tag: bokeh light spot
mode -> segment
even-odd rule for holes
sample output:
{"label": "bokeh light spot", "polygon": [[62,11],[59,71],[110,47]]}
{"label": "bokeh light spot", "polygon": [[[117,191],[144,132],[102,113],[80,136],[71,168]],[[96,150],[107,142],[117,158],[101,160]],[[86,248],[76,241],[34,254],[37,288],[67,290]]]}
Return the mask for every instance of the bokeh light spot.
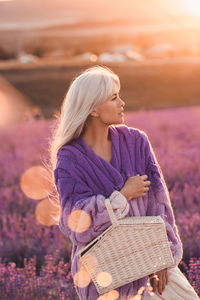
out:
{"label": "bokeh light spot", "polygon": [[86,287],[90,284],[91,280],[91,279],[88,273],[84,267],[83,265],[78,272],[74,275],[74,284],[79,287],[82,288]]}
{"label": "bokeh light spot", "polygon": [[91,223],[91,219],[90,217],[85,211],[81,210],[75,210],[69,215],[67,223],[68,223],[69,228],[73,231],[77,233],[85,232],[90,227]]}
{"label": "bokeh light spot", "polygon": [[115,290],[112,290],[98,297],[97,300],[114,300],[118,299],[119,295],[119,292]]}
{"label": "bokeh light spot", "polygon": [[143,286],[139,288],[141,289],[138,290],[138,295],[141,295],[145,289],[145,287]]}
{"label": "bokeh light spot", "polygon": [[23,172],[25,173],[21,176],[20,185],[20,186],[25,195],[32,199],[39,200],[44,198],[47,197],[52,188],[52,184],[50,180],[49,174],[47,170],[41,166],[34,166]]}
{"label": "bokeh light spot", "polygon": [[59,208],[53,205],[48,199],[45,199],[41,201],[37,204],[35,211],[35,214],[36,218],[40,224],[47,226],[52,226],[50,225],[59,224],[52,218],[55,217],[59,214]]}
{"label": "bokeh light spot", "polygon": [[[89,262],[90,268],[90,270],[91,272],[95,272],[96,269],[98,264],[97,260],[95,256],[90,254],[85,254],[84,256],[84,260],[86,263]],[[79,267],[82,267],[82,262],[83,261],[79,260]]]}
{"label": "bokeh light spot", "polygon": [[145,289],[146,289],[145,286],[144,286],[140,287],[140,288],[137,293],[137,295],[133,296],[129,296],[125,299],[128,300],[141,300],[142,298],[142,294]]}
{"label": "bokeh light spot", "polygon": [[102,272],[98,273],[98,274],[96,279],[99,285],[103,287],[105,287],[109,286],[112,282],[112,277],[109,273],[105,272]]}
{"label": "bokeh light spot", "polygon": [[133,296],[127,299],[128,300],[141,300],[141,296],[140,295],[136,295],[134,296]]}
{"label": "bokeh light spot", "polygon": [[95,54],[92,54],[90,58],[90,59],[92,62],[96,62],[98,58]]}

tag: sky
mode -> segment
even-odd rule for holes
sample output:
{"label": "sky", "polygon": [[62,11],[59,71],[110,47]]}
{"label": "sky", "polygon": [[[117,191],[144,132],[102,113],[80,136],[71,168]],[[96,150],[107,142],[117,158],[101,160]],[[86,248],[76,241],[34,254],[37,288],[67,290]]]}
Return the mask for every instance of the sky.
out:
{"label": "sky", "polygon": [[126,21],[130,20],[133,22],[143,22],[150,20],[153,22],[170,22],[170,16],[178,16],[185,13],[191,14],[194,16],[200,16],[200,0],[83,0],[14,0],[0,0],[0,25],[2,29],[8,27],[16,26],[20,24],[30,24],[46,22],[57,24],[72,24],[84,20],[109,21],[122,19]]}

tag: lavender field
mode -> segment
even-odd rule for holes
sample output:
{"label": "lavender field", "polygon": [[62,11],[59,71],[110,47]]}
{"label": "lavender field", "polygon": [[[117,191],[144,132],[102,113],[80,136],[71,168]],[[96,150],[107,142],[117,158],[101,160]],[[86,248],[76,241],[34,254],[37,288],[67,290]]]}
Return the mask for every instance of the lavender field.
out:
{"label": "lavender field", "polygon": [[[42,213],[38,213],[40,204],[47,199],[47,195],[27,194],[26,187],[22,179],[26,171],[35,166],[42,167],[44,161],[47,157],[47,146],[54,120],[36,120],[29,123],[22,123],[0,131],[0,232],[0,300],[40,300],[70,300],[77,299],[70,271],[70,257],[71,243],[60,231],[57,225],[46,219]],[[169,191],[184,250],[184,256],[179,267],[200,296],[200,166],[200,107],[191,107],[160,110],[130,112],[125,114],[125,124],[144,130],[149,137],[163,172]]]}

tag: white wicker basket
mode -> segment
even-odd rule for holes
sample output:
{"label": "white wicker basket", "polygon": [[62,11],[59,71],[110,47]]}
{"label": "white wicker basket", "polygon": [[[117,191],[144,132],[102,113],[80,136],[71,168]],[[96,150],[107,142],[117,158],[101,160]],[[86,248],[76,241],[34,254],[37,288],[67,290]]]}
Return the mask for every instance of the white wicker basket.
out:
{"label": "white wicker basket", "polygon": [[96,287],[99,294],[105,293],[111,290],[158,271],[165,268],[172,266],[174,262],[167,236],[166,229],[163,219],[159,216],[128,217],[123,219],[117,220],[111,206],[109,198],[104,201],[112,223],[112,224],[109,228],[83,248],[76,254],[80,256],[80,261],[85,267]]}

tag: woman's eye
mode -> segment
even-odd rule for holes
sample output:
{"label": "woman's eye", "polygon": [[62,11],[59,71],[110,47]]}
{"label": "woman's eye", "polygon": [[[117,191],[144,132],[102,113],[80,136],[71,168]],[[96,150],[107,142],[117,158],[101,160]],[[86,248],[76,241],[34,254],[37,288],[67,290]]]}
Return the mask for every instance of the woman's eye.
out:
{"label": "woman's eye", "polygon": [[115,97],[111,100],[116,100],[118,98],[116,97]]}

